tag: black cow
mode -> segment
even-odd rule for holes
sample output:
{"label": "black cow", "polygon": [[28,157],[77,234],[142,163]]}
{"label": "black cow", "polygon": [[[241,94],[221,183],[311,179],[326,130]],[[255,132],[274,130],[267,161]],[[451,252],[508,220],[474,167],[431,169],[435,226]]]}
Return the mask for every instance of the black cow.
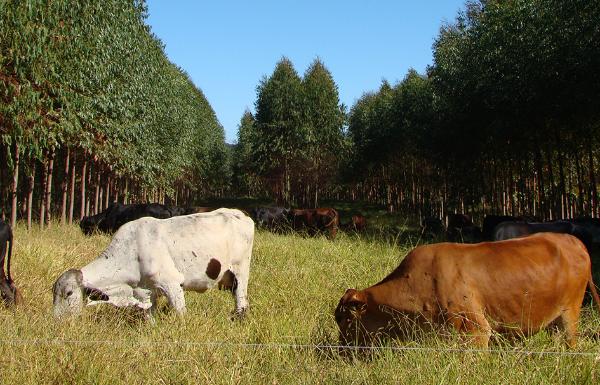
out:
{"label": "black cow", "polygon": [[595,244],[600,244],[600,219],[596,218],[586,217],[582,217],[578,218],[570,219],[569,222],[581,226],[591,233],[592,237],[592,242]]}
{"label": "black cow", "polygon": [[291,224],[290,217],[290,209],[279,207],[261,207],[252,209],[250,213],[251,218],[255,221],[257,227],[261,228],[265,228],[272,231],[281,231],[290,228]]}
{"label": "black cow", "polygon": [[161,219],[170,218],[174,216],[182,215],[186,213],[186,209],[171,207],[156,203],[144,204],[130,204],[126,205],[119,203],[111,203],[105,211],[93,216],[84,217],[80,223],[80,227],[85,234],[89,235],[96,230],[106,233],[114,233],[119,227],[128,222],[144,217],[152,217]]}
{"label": "black cow", "polygon": [[[15,285],[11,275],[10,269],[12,253],[13,235],[11,228],[7,223],[0,219],[0,295],[5,306],[9,306],[18,305],[21,301],[20,294]],[[4,267],[5,261],[6,256],[6,271]]]}
{"label": "black cow", "polygon": [[437,238],[443,235],[446,230],[442,220],[436,217],[424,217],[421,223],[422,233],[422,237],[428,239],[432,239]]}
{"label": "black cow", "polygon": [[470,242],[472,243],[480,241],[482,237],[480,228],[473,224],[469,215],[463,214],[449,214],[448,216],[447,237],[450,242]]}
{"label": "black cow", "polygon": [[493,240],[494,234],[494,230],[499,223],[508,222],[518,222],[517,217],[508,215],[486,215],[483,221],[482,229],[482,233],[484,240]]}
{"label": "black cow", "polygon": [[583,226],[563,220],[540,223],[535,222],[531,223],[525,222],[504,222],[496,226],[492,239],[496,241],[509,239],[532,234],[542,232],[564,233],[572,235],[580,239],[585,246],[590,250],[593,242],[593,238],[592,233]]}

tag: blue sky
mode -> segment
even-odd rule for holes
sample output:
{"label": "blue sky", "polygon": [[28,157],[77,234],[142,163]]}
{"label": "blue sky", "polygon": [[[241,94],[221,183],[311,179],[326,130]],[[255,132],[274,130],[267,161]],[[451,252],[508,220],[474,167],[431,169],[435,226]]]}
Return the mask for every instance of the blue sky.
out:
{"label": "blue sky", "polygon": [[403,78],[410,67],[422,73],[432,61],[432,44],[443,22],[452,22],[464,4],[464,0],[431,1],[373,0],[306,0],[302,1],[282,0],[259,0],[255,1],[229,0],[197,1],[187,0],[147,0],[149,15],[148,21],[153,31],[165,44],[168,57],[190,75],[194,83],[203,91],[225,129],[227,143],[236,142],[239,121],[246,107],[253,111],[257,85],[263,76],[269,76],[282,56],[288,56],[301,76],[315,57],[320,57],[332,74],[339,88],[340,100],[350,108],[363,93],[377,89],[384,78],[393,84]]}

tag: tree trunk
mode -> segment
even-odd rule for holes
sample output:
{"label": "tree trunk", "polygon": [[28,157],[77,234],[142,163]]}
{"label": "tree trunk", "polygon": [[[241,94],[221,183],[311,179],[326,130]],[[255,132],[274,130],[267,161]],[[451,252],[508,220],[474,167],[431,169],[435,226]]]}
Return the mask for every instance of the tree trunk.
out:
{"label": "tree trunk", "polygon": [[542,156],[538,147],[535,153],[535,165],[537,173],[537,199],[539,207],[539,212],[542,220],[544,220],[546,215],[546,209],[544,191],[544,182],[542,164]]}
{"label": "tree trunk", "polygon": [[597,190],[595,176],[593,156],[592,147],[592,137],[590,136],[588,143],[588,161],[589,165],[590,191],[590,195],[591,213],[592,217],[598,217],[597,208]]}
{"label": "tree trunk", "polygon": [[83,161],[81,177],[80,196],[81,200],[80,203],[80,218],[78,219],[82,220],[85,215],[86,203],[86,190],[87,168],[87,158],[85,153],[84,151],[84,156]]}
{"label": "tree trunk", "polygon": [[53,169],[55,153],[53,149],[48,156],[50,156],[49,160],[48,169],[46,195],[45,203],[46,205],[45,212],[46,210],[46,219],[48,227],[51,227],[51,209],[52,187]]}
{"label": "tree trunk", "polygon": [[95,174],[96,173],[95,191],[94,198],[94,214],[98,214],[100,212],[99,207],[100,191],[101,169],[96,162],[94,169]]}
{"label": "tree trunk", "polygon": [[20,155],[19,144],[15,143],[14,161],[14,165],[12,181],[11,194],[11,218],[10,223],[12,228],[14,228],[16,224],[17,212],[17,194],[19,171],[19,157]]}
{"label": "tree trunk", "polygon": [[584,200],[585,194],[583,184],[583,180],[581,162],[579,154],[575,153],[574,157],[576,168],[577,184],[578,192],[577,196],[578,210],[578,215],[582,215],[584,212]]}
{"label": "tree trunk", "polygon": [[[94,170],[93,163],[90,163],[90,168],[89,166],[87,174],[86,176],[87,180],[87,184],[88,186],[92,186],[92,175]],[[86,196],[85,214],[86,216],[90,216],[91,194],[87,193]]]}
{"label": "tree trunk", "polygon": [[558,150],[558,156],[559,178],[560,206],[561,218],[565,218],[568,216],[567,212],[568,208],[568,204],[566,201],[567,198],[566,187],[564,168],[564,156],[562,151],[557,146]]}
{"label": "tree trunk", "polygon": [[32,160],[31,165],[30,175],[28,177],[28,181],[27,204],[27,228],[29,232],[32,227],[33,197],[33,193],[35,185],[35,166],[36,162]]}
{"label": "tree trunk", "polygon": [[105,195],[104,210],[106,210],[108,208],[110,196],[110,191],[111,179],[112,178],[108,177],[107,178],[105,190]]}
{"label": "tree trunk", "polygon": [[61,209],[61,218],[60,222],[63,226],[66,222],[67,197],[68,183],[70,156],[70,148],[67,147],[67,151],[65,159],[65,163],[64,174],[63,179],[61,183],[62,196]]}
{"label": "tree trunk", "polygon": [[[113,180],[112,187],[114,194],[114,196],[112,202],[118,202],[120,197],[120,190],[121,178],[118,178]],[[109,204],[111,203],[110,201]]]}
{"label": "tree trunk", "polygon": [[47,194],[47,188],[48,166],[45,159],[41,162],[42,170],[42,175],[41,179],[42,183],[42,188],[40,196],[39,220],[40,229],[43,229],[45,224],[45,212],[46,207],[45,202]]}
{"label": "tree trunk", "polygon": [[75,154],[74,154],[71,167],[70,178],[70,190],[69,195],[70,193],[69,202],[69,225],[71,225],[73,221],[75,194],[76,165],[75,162]]}

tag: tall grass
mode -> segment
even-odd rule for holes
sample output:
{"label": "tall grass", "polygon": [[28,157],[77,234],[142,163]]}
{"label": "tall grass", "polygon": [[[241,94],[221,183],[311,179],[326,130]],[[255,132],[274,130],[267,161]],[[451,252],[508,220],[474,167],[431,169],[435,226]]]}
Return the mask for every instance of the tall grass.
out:
{"label": "tall grass", "polygon": [[[560,336],[544,332],[523,341],[498,342],[495,353],[458,352],[451,349],[464,349],[460,338],[429,336],[422,340],[405,344],[390,342],[391,347],[406,346],[417,349],[402,351],[383,349],[361,358],[343,357],[325,345],[338,343],[333,311],[345,289],[351,287],[363,288],[376,282],[397,266],[407,249],[393,240],[381,242],[343,234],[333,242],[326,239],[257,232],[250,277],[250,312],[243,321],[230,321],[229,316],[234,307],[233,297],[228,292],[186,293],[187,313],[182,319],[164,310],[159,314],[155,324],[146,323],[135,312],[107,307],[88,308],[80,318],[59,323],[52,318],[51,286],[58,275],[68,268],[82,266],[97,256],[110,241],[110,237],[101,235],[84,237],[76,227],[54,227],[48,230],[27,232],[22,226],[16,226],[13,262],[13,274],[26,302],[15,311],[0,309],[0,383],[30,384],[35,383],[53,384],[80,383],[112,384],[119,383],[312,384],[453,383],[470,384],[493,383],[512,384],[600,383],[600,359],[592,355],[569,355],[574,352],[599,352],[600,344],[594,337],[600,328],[600,316],[590,309],[586,309],[581,330],[583,335],[577,350],[566,349]],[[548,355],[528,354],[527,350],[563,352],[567,355]]]}

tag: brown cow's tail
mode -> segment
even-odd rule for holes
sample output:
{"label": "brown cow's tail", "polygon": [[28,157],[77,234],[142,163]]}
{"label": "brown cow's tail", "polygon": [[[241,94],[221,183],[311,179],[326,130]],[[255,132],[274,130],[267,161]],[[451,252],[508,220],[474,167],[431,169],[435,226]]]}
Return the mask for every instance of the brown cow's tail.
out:
{"label": "brown cow's tail", "polygon": [[600,298],[597,292],[596,287],[596,286],[593,281],[592,277],[592,273],[590,271],[590,274],[588,282],[588,287],[593,298],[593,300],[596,304],[598,310],[600,313]]}

